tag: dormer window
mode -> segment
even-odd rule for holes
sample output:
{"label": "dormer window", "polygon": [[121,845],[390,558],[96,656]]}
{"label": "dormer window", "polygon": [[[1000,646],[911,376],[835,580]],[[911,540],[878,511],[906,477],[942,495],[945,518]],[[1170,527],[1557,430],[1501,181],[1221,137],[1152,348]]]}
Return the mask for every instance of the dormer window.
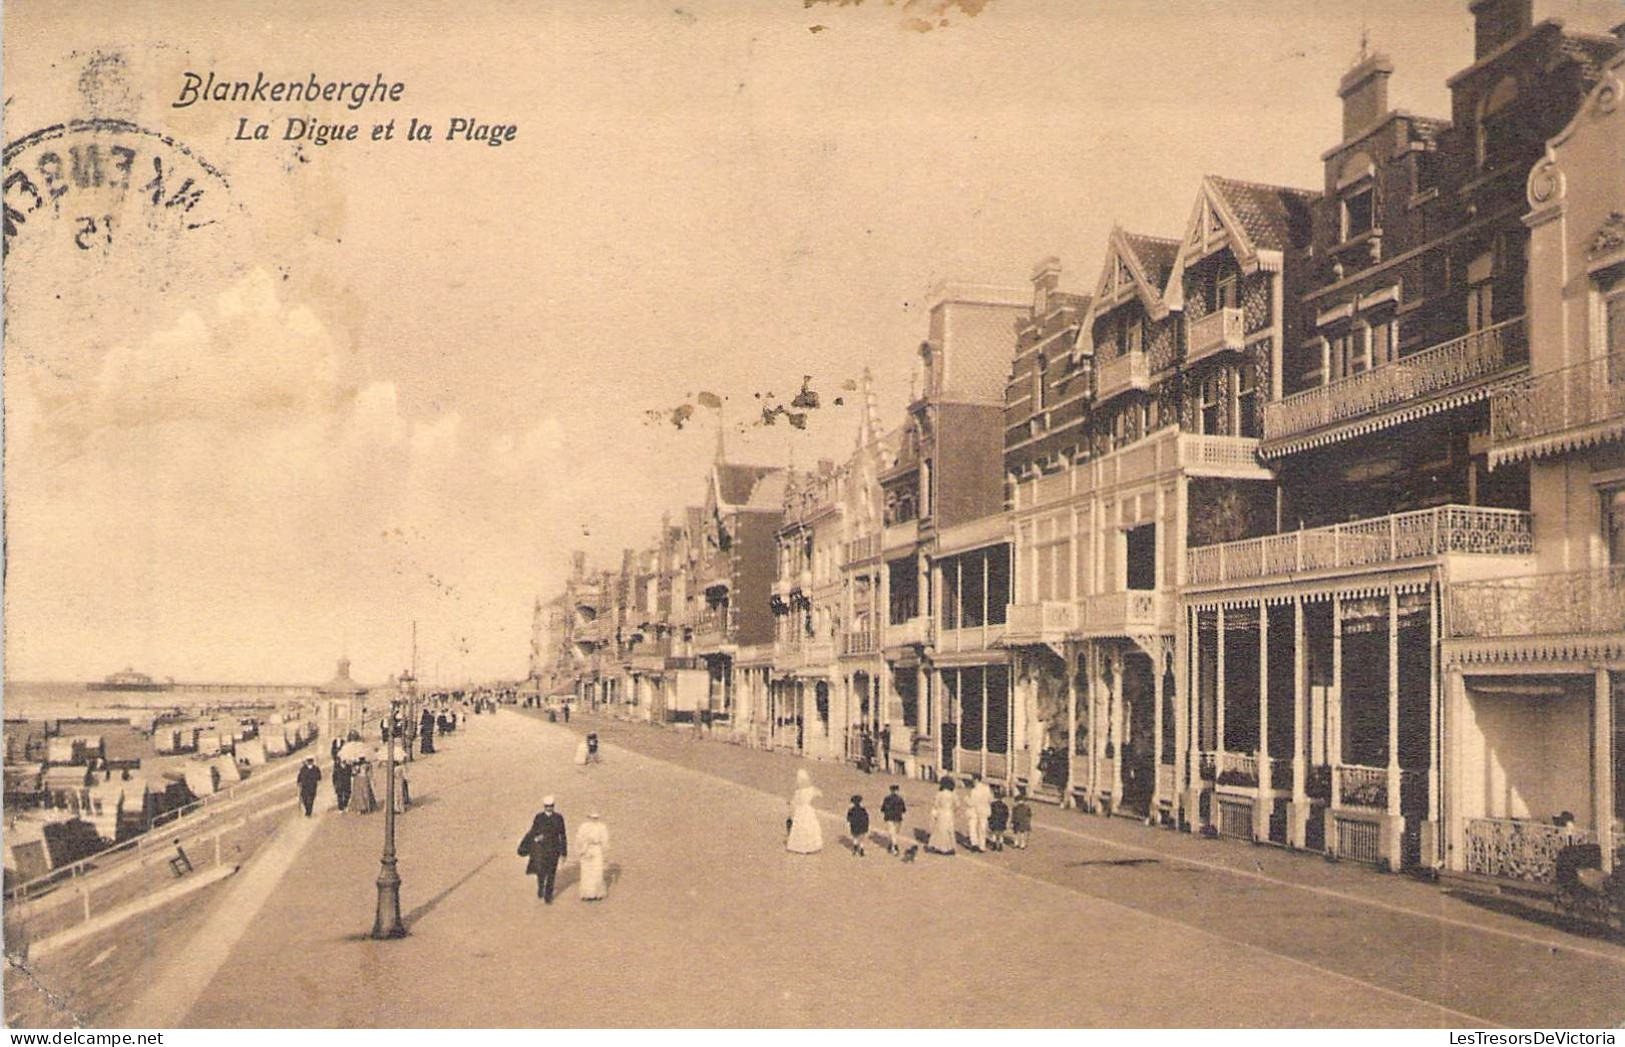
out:
{"label": "dormer window", "polygon": [[1342,198],[1343,241],[1346,241],[1371,231],[1374,226],[1375,194],[1374,186],[1368,183],[1356,187]]}

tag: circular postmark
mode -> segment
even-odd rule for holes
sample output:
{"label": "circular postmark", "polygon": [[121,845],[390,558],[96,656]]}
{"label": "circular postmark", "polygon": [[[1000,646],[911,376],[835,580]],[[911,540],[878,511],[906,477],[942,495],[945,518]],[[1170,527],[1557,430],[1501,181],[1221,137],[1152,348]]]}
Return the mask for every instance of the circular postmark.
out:
{"label": "circular postmark", "polygon": [[202,285],[237,253],[231,245],[230,216],[237,211],[226,174],[177,139],[121,118],[75,119],[39,129],[6,144],[0,169],[0,194],[4,217],[5,314],[8,330],[6,359],[13,376],[64,397],[80,394],[84,380],[96,374],[107,346],[149,325],[157,315],[184,305],[190,288]]}
{"label": "circular postmark", "polygon": [[5,146],[3,163],[4,253],[7,260],[25,244],[35,250],[109,251],[127,237],[145,241],[198,231],[220,221],[228,204],[226,194],[229,184],[223,173],[176,139],[123,120],[98,118],[57,124],[29,134]]}

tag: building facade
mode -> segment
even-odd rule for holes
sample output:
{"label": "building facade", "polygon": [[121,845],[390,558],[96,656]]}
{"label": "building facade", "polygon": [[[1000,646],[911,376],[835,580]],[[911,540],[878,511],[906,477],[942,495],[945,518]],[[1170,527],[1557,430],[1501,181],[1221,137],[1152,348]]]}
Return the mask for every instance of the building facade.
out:
{"label": "building facade", "polygon": [[1065,292],[1055,258],[1034,267],[1030,290],[944,285],[931,295],[919,385],[898,424],[883,427],[867,383],[854,453],[806,472],[715,462],[704,501],[618,572],[575,571],[558,601],[538,605],[531,671],[575,678],[584,695],[645,709],[653,720],[719,725],[738,740],[821,759],[873,761],[896,774],[988,778],[1071,807],[1400,869],[1549,886],[1559,846],[1589,840],[1611,867],[1625,811],[1625,255],[1625,122],[1620,39],[1533,20],[1530,0],[1475,0],[1475,60],[1452,78],[1448,120],[1389,107],[1389,59],[1364,52],[1337,86],[1343,114],[1316,190],[1204,176],[1175,236],[1112,231],[1090,295]]}

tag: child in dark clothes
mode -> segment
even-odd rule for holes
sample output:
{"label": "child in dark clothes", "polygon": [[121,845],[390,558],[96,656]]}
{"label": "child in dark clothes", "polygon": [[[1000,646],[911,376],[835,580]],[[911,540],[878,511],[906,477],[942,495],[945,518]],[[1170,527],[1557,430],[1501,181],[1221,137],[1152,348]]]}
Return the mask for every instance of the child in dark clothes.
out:
{"label": "child in dark clothes", "polygon": [[1010,809],[1003,798],[1002,791],[995,789],[988,816],[988,845],[992,851],[1003,851],[1005,842],[1005,831],[1009,821]]}
{"label": "child in dark clothes", "polygon": [[846,815],[850,833],[853,843],[853,855],[860,857],[865,856],[864,842],[870,827],[869,812],[862,806],[863,800],[861,795],[854,795],[851,799],[852,804]]}
{"label": "child in dark clothes", "polygon": [[1014,848],[1027,850],[1032,822],[1032,812],[1024,792],[1018,794],[1011,815],[1011,827],[1014,839]]}

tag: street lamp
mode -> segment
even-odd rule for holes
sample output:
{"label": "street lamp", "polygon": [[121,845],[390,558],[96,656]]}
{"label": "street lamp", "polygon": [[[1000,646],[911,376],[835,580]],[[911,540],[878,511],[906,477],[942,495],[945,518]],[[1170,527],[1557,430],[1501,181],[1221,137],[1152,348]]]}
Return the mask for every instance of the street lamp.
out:
{"label": "street lamp", "polygon": [[[391,730],[387,739],[386,770],[387,775],[384,842],[379,875],[376,883],[378,890],[375,919],[371,937],[375,939],[398,938],[406,936],[406,930],[401,918],[400,895],[401,879],[398,872],[395,845],[395,747],[399,730],[396,715],[400,698],[391,698],[389,710]],[[410,689],[414,682],[408,673],[401,677]]]}

